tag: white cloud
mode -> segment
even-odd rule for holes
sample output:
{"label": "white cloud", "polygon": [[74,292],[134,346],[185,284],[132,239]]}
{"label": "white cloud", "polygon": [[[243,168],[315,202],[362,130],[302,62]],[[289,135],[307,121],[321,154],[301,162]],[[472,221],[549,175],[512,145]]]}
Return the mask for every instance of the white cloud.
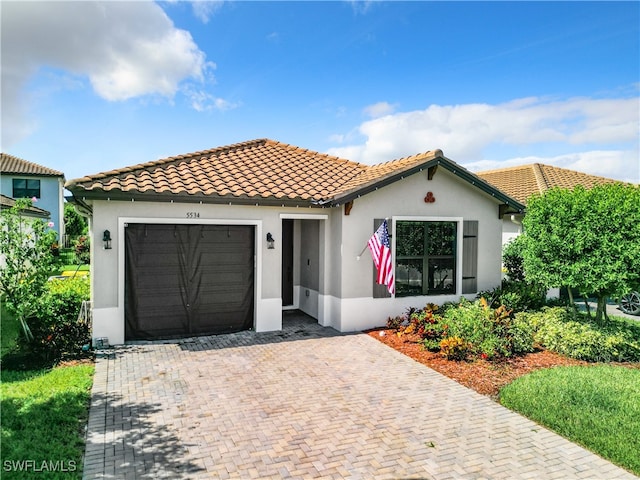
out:
{"label": "white cloud", "polygon": [[62,70],[88,79],[96,94],[108,101],[120,101],[147,95],[157,95],[171,99],[181,87],[181,82],[188,81],[201,83],[207,80],[207,71],[214,67],[195,43],[189,32],[176,28],[160,6],[149,1],[121,2],[2,2],[2,102],[4,119],[11,118],[11,123],[3,122],[3,143],[16,141],[28,132],[33,121],[28,118],[25,87],[30,78],[44,67]]}
{"label": "white cloud", "polygon": [[205,24],[210,20],[211,16],[215,14],[223,5],[224,1],[220,0],[193,0],[192,3],[192,8],[195,16],[201,21]]}
{"label": "white cloud", "polygon": [[364,108],[365,114],[372,118],[378,118],[387,115],[392,114],[395,110],[395,105],[392,105],[387,102],[380,102],[370,105]]}
{"label": "white cloud", "polygon": [[214,110],[225,111],[234,109],[238,107],[238,104],[233,103],[200,90],[194,89],[196,90],[187,90],[185,93],[190,100],[193,109],[199,112],[210,111]]}
{"label": "white cloud", "polygon": [[[464,165],[486,161],[488,151],[501,162],[515,158],[514,152],[530,152],[530,157],[551,159],[547,163],[561,160],[574,169],[615,178],[638,179],[638,142],[640,127],[640,98],[602,99],[578,98],[555,100],[531,97],[498,104],[432,105],[423,110],[393,114],[364,122],[357,128],[361,141],[330,149],[328,153],[368,164],[377,163],[438,148],[442,149],[446,156]],[[608,165],[615,165],[615,177]]]}
{"label": "white cloud", "polygon": [[355,14],[366,14],[370,8],[372,4],[380,0],[346,0],[351,5],[352,9]]}

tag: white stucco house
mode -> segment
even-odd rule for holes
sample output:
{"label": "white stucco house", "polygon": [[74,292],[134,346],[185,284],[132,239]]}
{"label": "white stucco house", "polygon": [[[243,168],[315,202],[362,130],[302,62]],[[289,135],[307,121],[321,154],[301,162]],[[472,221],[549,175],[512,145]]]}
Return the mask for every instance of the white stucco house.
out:
{"label": "white stucco house", "polygon": [[63,192],[65,180],[63,173],[53,169],[4,153],[0,153],[0,193],[6,197],[14,199],[29,198],[36,198],[34,205],[39,210],[48,212],[48,217],[53,223],[52,229],[56,231],[60,240],[64,234],[64,197]]}
{"label": "white stucco house", "polygon": [[[131,340],[228,332],[246,329],[269,331],[282,329],[282,309],[300,309],[327,326],[343,331],[356,331],[385,324],[387,317],[401,314],[408,307],[475,297],[476,292],[500,285],[502,217],[520,213],[525,206],[435,150],[373,166],[369,166],[266,139],[260,139],[145,163],[73,180],[65,184],[78,206],[91,216],[92,261],[93,337],[107,337],[112,345]],[[382,219],[388,220],[396,276],[395,295],[374,282],[374,266],[368,251],[361,253]]]}

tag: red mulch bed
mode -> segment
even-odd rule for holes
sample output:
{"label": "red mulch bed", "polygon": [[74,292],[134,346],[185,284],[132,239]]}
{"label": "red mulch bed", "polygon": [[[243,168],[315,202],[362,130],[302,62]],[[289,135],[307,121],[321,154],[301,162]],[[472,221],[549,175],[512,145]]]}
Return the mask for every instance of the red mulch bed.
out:
{"label": "red mulch bed", "polygon": [[438,353],[430,352],[424,349],[418,335],[406,335],[398,336],[393,330],[385,329],[377,329],[366,332],[371,336],[385,344],[467,387],[496,400],[500,389],[518,377],[539,369],[556,366],[577,365],[591,365],[587,362],[571,359],[549,351],[541,349],[523,356],[497,361],[489,361],[480,359],[472,361],[458,361],[448,360]]}

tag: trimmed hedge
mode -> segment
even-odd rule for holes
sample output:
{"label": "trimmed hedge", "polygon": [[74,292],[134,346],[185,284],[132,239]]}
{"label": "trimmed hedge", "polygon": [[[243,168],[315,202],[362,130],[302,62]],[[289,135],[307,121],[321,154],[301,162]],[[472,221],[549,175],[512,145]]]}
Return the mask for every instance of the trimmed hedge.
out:
{"label": "trimmed hedge", "polygon": [[515,317],[527,323],[532,327],[535,342],[550,350],[572,358],[593,362],[627,361],[634,362],[640,361],[640,326],[623,320],[612,319],[604,326],[593,322],[585,315],[578,314],[562,307],[547,307],[538,312],[520,312]]}

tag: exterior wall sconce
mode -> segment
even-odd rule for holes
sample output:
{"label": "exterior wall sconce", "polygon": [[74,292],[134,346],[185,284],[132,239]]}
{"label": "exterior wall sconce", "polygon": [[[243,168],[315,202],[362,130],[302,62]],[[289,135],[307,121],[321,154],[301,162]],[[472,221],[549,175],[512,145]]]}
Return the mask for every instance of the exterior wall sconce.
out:
{"label": "exterior wall sconce", "polygon": [[109,230],[105,230],[103,233],[104,250],[113,248],[112,247],[111,244],[112,239],[111,238],[110,232]]}
{"label": "exterior wall sconce", "polygon": [[274,243],[275,241],[271,233],[267,233],[266,238],[267,244],[267,248],[270,249],[274,249]]}

